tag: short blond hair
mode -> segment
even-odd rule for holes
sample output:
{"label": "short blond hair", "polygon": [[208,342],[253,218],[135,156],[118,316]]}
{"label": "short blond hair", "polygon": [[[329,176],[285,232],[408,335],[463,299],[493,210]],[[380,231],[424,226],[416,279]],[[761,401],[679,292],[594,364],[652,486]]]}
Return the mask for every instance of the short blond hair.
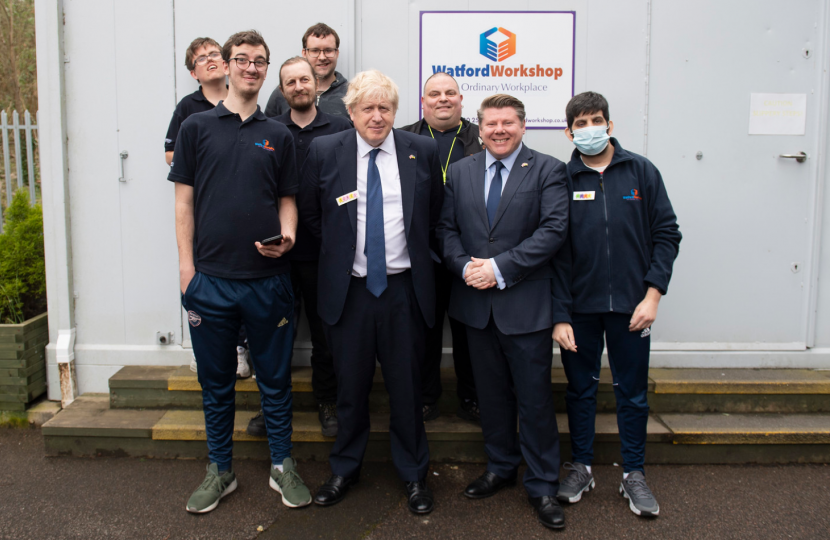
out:
{"label": "short blond hair", "polygon": [[368,70],[357,74],[349,83],[348,90],[342,101],[350,111],[359,103],[368,98],[380,98],[389,101],[392,105],[394,111],[397,111],[399,100],[399,93],[397,85],[387,76],[377,70]]}

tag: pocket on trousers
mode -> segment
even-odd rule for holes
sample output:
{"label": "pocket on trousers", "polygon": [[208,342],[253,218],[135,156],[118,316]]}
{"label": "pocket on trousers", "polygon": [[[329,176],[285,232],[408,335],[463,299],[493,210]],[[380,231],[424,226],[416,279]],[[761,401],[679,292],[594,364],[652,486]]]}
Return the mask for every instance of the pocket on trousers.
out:
{"label": "pocket on trousers", "polygon": [[180,292],[182,305],[185,306],[187,297],[192,294],[195,289],[195,283],[197,279],[201,274],[197,271],[192,278],[188,284],[186,288],[184,293]]}

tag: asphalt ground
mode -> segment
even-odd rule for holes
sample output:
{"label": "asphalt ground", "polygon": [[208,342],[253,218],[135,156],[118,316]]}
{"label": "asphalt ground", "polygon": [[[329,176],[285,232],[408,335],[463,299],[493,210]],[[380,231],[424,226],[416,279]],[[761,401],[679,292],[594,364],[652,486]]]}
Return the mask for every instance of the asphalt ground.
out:
{"label": "asphalt ground", "polygon": [[[566,529],[552,532],[539,525],[521,487],[508,489],[487,500],[471,501],[460,495],[465,485],[483,471],[479,464],[435,464],[428,479],[436,497],[436,510],[427,516],[413,516],[406,508],[402,487],[390,463],[366,463],[359,483],[340,504],[329,508],[288,509],[280,503],[279,495],[268,487],[268,462],[239,460],[234,465],[240,487],[208,515],[189,515],[184,508],[189,495],[204,479],[204,460],[153,460],[129,458],[46,458],[39,429],[0,429],[0,538],[16,539],[293,539],[388,539],[411,538],[484,540],[489,538],[634,539],[830,539],[830,465],[746,466],[648,466],[646,476],[661,506],[661,517],[647,520],[633,515],[618,490],[622,469],[608,465],[593,468],[598,487],[579,503],[565,508]],[[312,490],[327,479],[329,472],[327,463],[301,462],[298,470]]]}

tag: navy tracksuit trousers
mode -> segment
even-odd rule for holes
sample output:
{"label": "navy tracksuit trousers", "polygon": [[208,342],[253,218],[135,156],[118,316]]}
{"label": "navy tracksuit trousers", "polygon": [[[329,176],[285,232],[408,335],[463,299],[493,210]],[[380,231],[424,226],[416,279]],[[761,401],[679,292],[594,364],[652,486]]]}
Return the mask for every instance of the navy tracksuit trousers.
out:
{"label": "navy tracksuit trousers", "polygon": [[561,350],[562,360],[568,381],[566,397],[573,461],[587,465],[592,465],[596,409],[598,387],[602,352],[606,341],[616,400],[617,418],[624,468],[624,472],[643,471],[647,425],[649,409],[647,399],[650,340],[650,332],[641,338],[642,332],[632,332],[628,330],[631,314],[618,313],[581,314],[575,312],[572,316],[572,326],[577,349],[577,353]]}
{"label": "navy tracksuit trousers", "polygon": [[235,413],[235,391],[237,360],[236,347],[241,324],[245,324],[251,361],[256,371],[268,436],[272,464],[281,464],[285,458],[290,456],[292,428],[291,355],[293,344],[294,299],[289,273],[257,279],[228,279],[211,276],[197,272],[181,299],[187,312],[194,352],[198,360],[198,379],[201,386],[210,461],[217,464],[220,471],[230,470],[232,460],[232,441]]}

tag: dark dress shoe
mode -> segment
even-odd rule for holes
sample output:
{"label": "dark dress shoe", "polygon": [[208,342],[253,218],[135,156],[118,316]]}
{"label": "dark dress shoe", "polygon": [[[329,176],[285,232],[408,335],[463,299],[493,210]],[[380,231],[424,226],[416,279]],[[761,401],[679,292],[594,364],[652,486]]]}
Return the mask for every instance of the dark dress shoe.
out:
{"label": "dark dress shoe", "polygon": [[457,412],[457,416],[462,419],[476,424],[481,426],[480,410],[477,401],[473,400],[461,400]]}
{"label": "dark dress shoe", "polygon": [[529,497],[530,503],[537,511],[539,522],[546,527],[553,529],[560,529],[565,527],[563,510],[555,496],[543,496],[541,497]]}
{"label": "dark dress shoe", "polygon": [[431,512],[434,507],[434,498],[432,493],[426,484],[425,479],[417,482],[405,482],[405,488],[408,499],[408,507],[410,511],[416,514],[426,514]]}
{"label": "dark dress shoe", "polygon": [[314,497],[314,501],[317,505],[326,506],[334,505],[342,500],[348,491],[349,487],[357,483],[359,478],[347,478],[333,474],[318,490]]}
{"label": "dark dress shoe", "polygon": [[267,437],[267,431],[264,416],[261,409],[250,421],[246,429],[247,434],[254,437]]}
{"label": "dark dress shoe", "polygon": [[468,485],[464,492],[465,496],[472,499],[478,499],[490,497],[503,488],[509,486],[514,486],[516,483],[516,476],[505,479],[487,470],[483,475]]}
{"label": "dark dress shoe", "polygon": [[426,422],[431,421],[436,419],[440,416],[440,412],[438,408],[437,404],[423,404],[423,421]]}

